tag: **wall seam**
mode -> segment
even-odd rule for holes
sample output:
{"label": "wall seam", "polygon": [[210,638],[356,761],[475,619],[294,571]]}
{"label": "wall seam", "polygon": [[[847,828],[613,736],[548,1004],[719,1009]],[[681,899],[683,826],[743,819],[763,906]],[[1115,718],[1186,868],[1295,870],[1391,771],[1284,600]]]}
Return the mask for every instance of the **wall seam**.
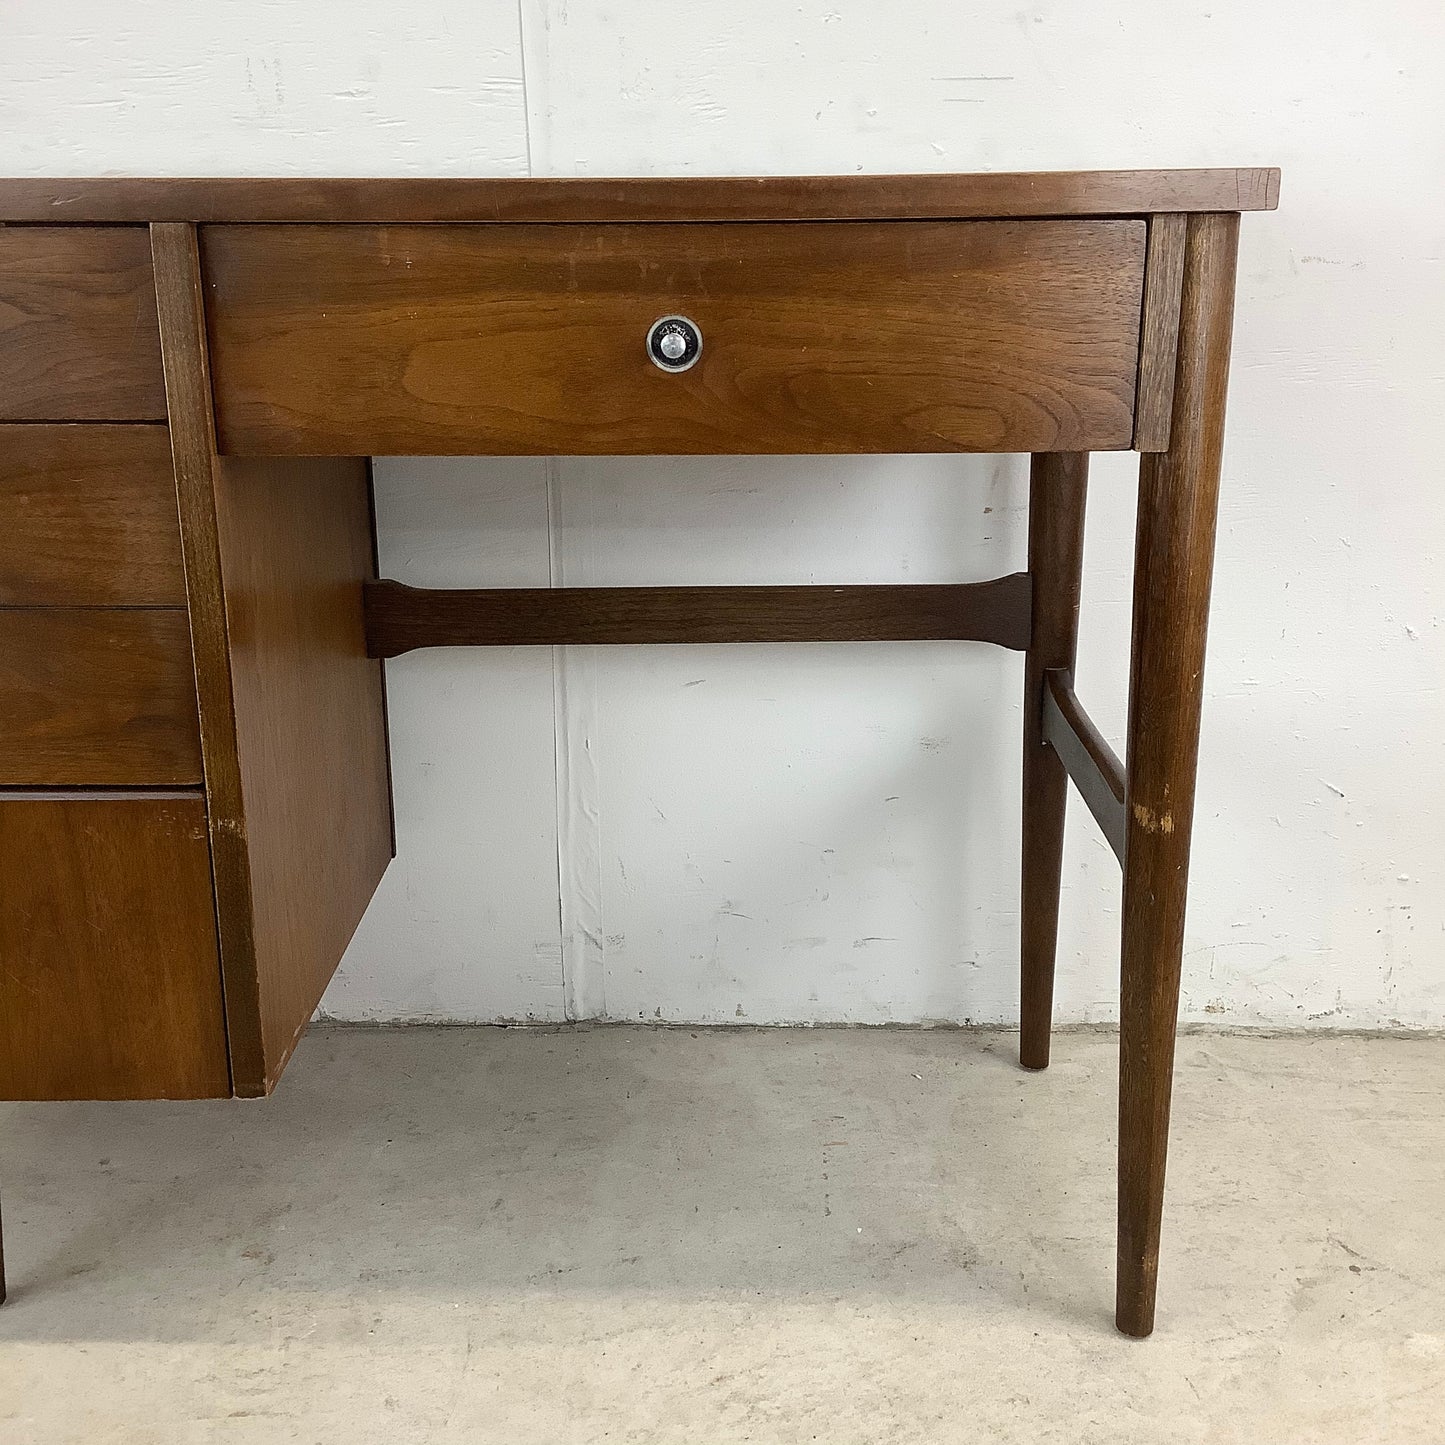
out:
{"label": "wall seam", "polygon": [[533,162],[531,110],[529,92],[527,27],[525,17],[527,0],[518,0],[517,13],[518,48],[523,114],[523,135],[526,172],[529,177],[535,174]]}
{"label": "wall seam", "polygon": [[[606,965],[602,902],[600,792],[594,745],[596,714],[595,649],[584,647],[553,647],[552,656],[558,905],[564,1017],[571,1021],[606,1017]],[[560,460],[554,457],[545,460],[549,586],[564,586],[564,534]]]}

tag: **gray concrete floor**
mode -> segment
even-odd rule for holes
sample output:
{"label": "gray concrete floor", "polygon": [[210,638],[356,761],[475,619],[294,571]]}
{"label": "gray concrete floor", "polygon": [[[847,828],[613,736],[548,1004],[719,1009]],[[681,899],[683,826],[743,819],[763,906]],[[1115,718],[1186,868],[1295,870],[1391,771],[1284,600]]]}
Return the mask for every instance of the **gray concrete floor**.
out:
{"label": "gray concrete floor", "polygon": [[1441,1442],[1445,1436],[1445,1040],[1191,1036],[1181,1041],[1159,1327],[1149,1342],[1126,1341],[1112,1330],[1114,1038],[1063,1034],[1047,1075],[1020,1073],[1008,1034],[837,1030],[733,1032],[604,1029],[318,1031],[302,1046],[276,1098],[249,1104],[0,1106],[0,1144],[13,1299],[0,1313],[0,1439],[6,1443],[541,1442],[1100,1442]]}

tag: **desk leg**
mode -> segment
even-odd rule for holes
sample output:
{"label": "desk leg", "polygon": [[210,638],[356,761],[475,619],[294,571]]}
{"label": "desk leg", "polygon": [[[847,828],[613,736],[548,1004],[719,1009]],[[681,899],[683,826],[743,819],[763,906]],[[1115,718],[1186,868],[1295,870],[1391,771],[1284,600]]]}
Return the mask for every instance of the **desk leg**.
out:
{"label": "desk leg", "polygon": [[1029,499],[1029,567],[1033,589],[1031,641],[1026,658],[1024,710],[1021,923],[1021,1011],[1020,1064],[1029,1069],[1044,1069],[1049,1060],[1064,824],[1068,778],[1063,763],[1042,735],[1044,673],[1053,667],[1073,672],[1078,620],[1088,461],[1088,453],[1043,453],[1032,457]]}
{"label": "desk leg", "polygon": [[1238,216],[1200,213],[1188,220],[1178,357],[1169,450],[1141,460],[1128,733],[1122,941],[1116,1326],[1127,1335],[1147,1336],[1153,1327],[1207,625],[1232,317]]}
{"label": "desk leg", "polygon": [[4,1250],[3,1225],[3,1214],[0,1214],[0,1306],[5,1303],[7,1295]]}

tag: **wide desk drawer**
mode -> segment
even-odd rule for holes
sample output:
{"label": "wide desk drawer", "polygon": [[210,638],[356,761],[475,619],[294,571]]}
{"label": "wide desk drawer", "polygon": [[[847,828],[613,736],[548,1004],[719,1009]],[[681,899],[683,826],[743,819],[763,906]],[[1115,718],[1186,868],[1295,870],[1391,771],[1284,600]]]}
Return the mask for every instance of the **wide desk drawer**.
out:
{"label": "wide desk drawer", "polygon": [[184,786],[202,781],[197,708],[187,612],[182,608],[0,608],[0,787]]}
{"label": "wide desk drawer", "polygon": [[[397,226],[205,226],[201,238],[218,432],[222,451],[246,454],[646,454],[1104,450],[1128,448],[1132,438],[1146,227],[1134,220],[956,222]],[[682,314],[701,330],[701,354],[687,371],[664,371],[649,358],[645,340],[654,320]]]}
{"label": "wide desk drawer", "polygon": [[149,235],[145,227],[0,226],[0,421],[161,421],[167,416]]}

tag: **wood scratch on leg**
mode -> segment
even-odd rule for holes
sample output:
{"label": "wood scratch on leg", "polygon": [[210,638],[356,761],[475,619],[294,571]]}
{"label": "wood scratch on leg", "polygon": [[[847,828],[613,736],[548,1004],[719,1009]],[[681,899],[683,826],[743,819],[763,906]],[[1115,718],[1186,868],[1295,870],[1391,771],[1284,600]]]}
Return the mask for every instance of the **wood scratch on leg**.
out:
{"label": "wood scratch on leg", "polygon": [[1174,821],[1171,813],[1167,811],[1157,814],[1145,805],[1136,803],[1132,809],[1135,820],[1145,831],[1165,835],[1173,834],[1174,829]]}

